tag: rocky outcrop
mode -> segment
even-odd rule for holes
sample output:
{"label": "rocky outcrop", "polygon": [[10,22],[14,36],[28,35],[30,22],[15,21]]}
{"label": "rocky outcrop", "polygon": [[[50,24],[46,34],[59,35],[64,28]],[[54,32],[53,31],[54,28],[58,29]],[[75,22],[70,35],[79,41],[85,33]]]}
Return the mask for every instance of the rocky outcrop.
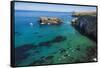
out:
{"label": "rocky outcrop", "polygon": [[90,15],[95,16],[96,16],[96,12],[73,12],[72,16],[75,17],[80,16],[89,15],[92,16]]}
{"label": "rocky outcrop", "polygon": [[76,27],[74,28],[76,29],[82,34],[86,36],[95,41],[97,41],[97,17],[93,15],[80,15],[82,16],[75,17],[72,21],[72,26]]}
{"label": "rocky outcrop", "polygon": [[40,17],[40,24],[48,24],[57,25],[62,23],[62,20],[60,18],[54,17],[49,17],[51,18],[45,17]]}

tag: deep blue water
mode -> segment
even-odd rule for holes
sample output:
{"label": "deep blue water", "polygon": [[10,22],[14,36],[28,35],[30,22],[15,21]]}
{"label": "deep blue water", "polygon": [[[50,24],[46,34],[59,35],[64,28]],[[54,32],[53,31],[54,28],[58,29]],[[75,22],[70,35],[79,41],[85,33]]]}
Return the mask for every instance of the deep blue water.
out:
{"label": "deep blue water", "polygon": [[[84,61],[83,59],[87,57],[86,54],[85,48],[88,47],[92,47],[90,46],[95,45],[91,40],[84,36],[83,36],[79,33],[71,26],[72,14],[73,13],[67,12],[56,12],[40,11],[26,11],[16,10],[15,13],[15,24],[14,22],[15,26],[15,48],[22,47],[26,44],[33,44],[38,46],[39,43],[51,40],[58,36],[62,36],[66,38],[67,39],[61,42],[51,44],[52,46],[48,48],[46,47],[44,47],[36,48],[35,51],[39,51],[39,53],[34,53],[33,51],[34,49],[27,50],[25,53],[28,53],[28,57],[24,59],[20,59],[20,61],[17,61],[16,59],[16,65],[23,65],[21,66],[25,65],[28,65],[32,63],[34,62],[32,61],[39,60],[39,58],[43,56],[47,57],[49,55],[54,55],[54,58],[52,64],[63,63],[71,63],[75,61],[76,61],[76,59],[80,58],[81,60],[79,61]],[[57,26],[58,25],[50,25],[40,26],[39,23],[39,19],[41,16],[54,17],[59,17],[63,22],[62,24]],[[59,49],[61,48],[67,50],[65,49],[70,49],[66,51],[69,55],[66,60],[67,61],[61,60],[57,60],[60,59],[64,59],[61,57],[65,54],[59,54]],[[82,51],[79,52],[75,51],[74,51],[76,47],[80,47]],[[70,56],[74,58],[73,60],[68,57]],[[30,25],[30,23],[33,23],[33,26]],[[56,54],[52,54],[55,52],[57,52]],[[18,55],[20,56],[21,54],[17,54],[18,57]],[[87,45],[85,46],[83,48],[83,45]],[[24,56],[26,55],[21,55]]]}

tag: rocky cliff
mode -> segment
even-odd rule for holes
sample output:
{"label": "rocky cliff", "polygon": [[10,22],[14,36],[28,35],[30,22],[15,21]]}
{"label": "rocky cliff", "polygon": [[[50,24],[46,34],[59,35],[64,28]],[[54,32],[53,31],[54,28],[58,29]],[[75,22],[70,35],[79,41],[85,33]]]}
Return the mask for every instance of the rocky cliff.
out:
{"label": "rocky cliff", "polygon": [[95,41],[97,41],[97,19],[96,15],[82,15],[75,17],[72,21],[72,26],[75,27],[76,31],[77,30],[82,34]]}

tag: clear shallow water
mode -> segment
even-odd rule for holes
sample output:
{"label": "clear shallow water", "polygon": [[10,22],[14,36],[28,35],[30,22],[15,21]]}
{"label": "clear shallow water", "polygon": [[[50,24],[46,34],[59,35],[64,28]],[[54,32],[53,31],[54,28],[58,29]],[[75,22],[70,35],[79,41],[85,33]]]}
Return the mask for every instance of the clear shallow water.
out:
{"label": "clear shallow water", "polygon": [[[16,60],[16,64],[17,66],[32,65],[38,65],[42,63],[43,64],[52,64],[67,63],[84,62],[93,61],[92,58],[95,58],[95,55],[91,57],[91,54],[89,57],[88,53],[89,53],[88,49],[91,48],[95,48],[96,44],[91,40],[77,32],[71,25],[71,19],[72,21],[71,13],[67,13],[63,12],[62,13],[58,12],[52,12],[34,11],[16,11],[15,14],[15,46],[16,50],[18,48],[19,52],[21,48],[19,47],[28,46],[38,46],[37,48],[31,49],[31,48],[27,50],[24,52],[22,52],[26,54],[19,53],[21,54],[16,54],[16,56],[19,61]],[[40,16],[55,17],[59,17],[64,22],[60,25],[48,25],[40,26],[39,23],[39,17],[42,17]],[[66,39],[59,41],[61,42],[50,42],[51,41],[60,36],[60,38],[64,38]],[[47,46],[41,46],[40,43],[48,42],[49,41],[50,43],[50,45],[47,44]],[[47,59],[48,56],[52,56],[51,58]],[[30,26],[30,23],[33,23],[33,26]],[[20,58],[19,56],[26,56]],[[42,58],[42,60],[44,62],[40,62]],[[47,60],[43,60],[44,59],[46,59]],[[35,62],[36,61],[38,62]]]}

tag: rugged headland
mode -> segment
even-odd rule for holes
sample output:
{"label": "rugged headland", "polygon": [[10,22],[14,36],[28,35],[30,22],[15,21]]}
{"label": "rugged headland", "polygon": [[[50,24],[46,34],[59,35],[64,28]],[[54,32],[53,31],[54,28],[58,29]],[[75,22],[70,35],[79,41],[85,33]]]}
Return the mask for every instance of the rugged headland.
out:
{"label": "rugged headland", "polygon": [[96,12],[76,12],[78,13],[74,13],[72,16],[74,17],[71,23],[74,28],[75,26],[76,31],[77,30],[82,34],[86,36],[92,40],[97,42],[97,19]]}

